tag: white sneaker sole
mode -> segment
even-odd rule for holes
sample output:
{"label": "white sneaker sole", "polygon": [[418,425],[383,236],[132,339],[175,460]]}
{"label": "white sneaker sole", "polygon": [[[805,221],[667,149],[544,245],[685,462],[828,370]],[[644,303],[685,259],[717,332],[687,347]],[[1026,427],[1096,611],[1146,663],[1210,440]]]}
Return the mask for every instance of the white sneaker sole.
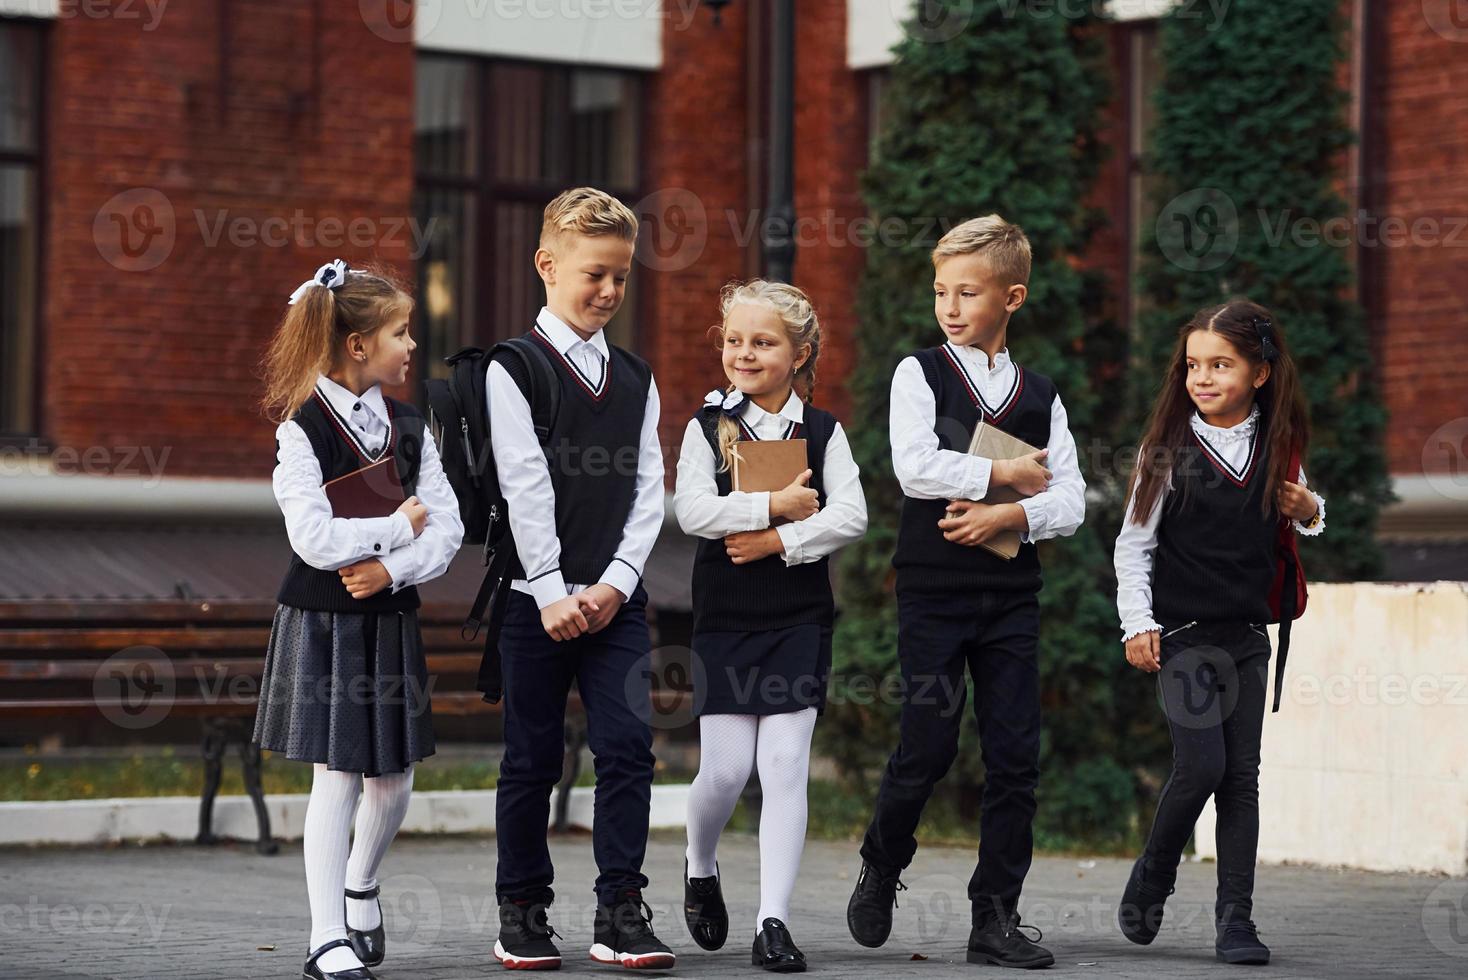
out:
{"label": "white sneaker sole", "polygon": [[610,965],[619,965],[627,969],[669,969],[676,965],[676,955],[670,952],[638,955],[626,953],[617,953],[604,944],[597,943],[590,948],[590,958],[599,963]]}
{"label": "white sneaker sole", "polygon": [[543,957],[523,957],[515,956],[507,952],[500,941],[496,941],[493,952],[496,959],[507,969],[530,970],[548,970],[560,968],[563,959],[559,956]]}

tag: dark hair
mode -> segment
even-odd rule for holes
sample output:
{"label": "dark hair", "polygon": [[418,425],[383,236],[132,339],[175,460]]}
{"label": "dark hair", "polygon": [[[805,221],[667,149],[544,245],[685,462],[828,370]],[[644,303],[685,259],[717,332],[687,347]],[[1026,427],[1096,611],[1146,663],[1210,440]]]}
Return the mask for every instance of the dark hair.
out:
{"label": "dark hair", "polygon": [[1218,334],[1254,367],[1267,363],[1270,369],[1268,379],[1254,392],[1261,414],[1262,436],[1270,458],[1263,508],[1267,512],[1274,508],[1278,489],[1288,479],[1292,451],[1304,456],[1309,438],[1308,414],[1298,374],[1281,331],[1268,309],[1243,297],[1198,312],[1179,332],[1164,379],[1150,415],[1128,491],[1134,500],[1133,521],[1144,524],[1161,494],[1165,482],[1174,471],[1178,452],[1187,442],[1194,405],[1187,391],[1186,343],[1190,335],[1200,330]]}

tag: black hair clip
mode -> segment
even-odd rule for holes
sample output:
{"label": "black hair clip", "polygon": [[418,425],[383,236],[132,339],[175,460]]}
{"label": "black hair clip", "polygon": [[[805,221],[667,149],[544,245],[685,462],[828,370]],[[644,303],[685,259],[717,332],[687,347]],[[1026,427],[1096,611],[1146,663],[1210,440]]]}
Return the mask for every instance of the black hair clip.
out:
{"label": "black hair clip", "polygon": [[1261,348],[1261,357],[1266,362],[1273,362],[1279,357],[1279,351],[1274,342],[1273,327],[1272,321],[1267,317],[1255,315],[1251,317],[1251,324],[1259,336]]}

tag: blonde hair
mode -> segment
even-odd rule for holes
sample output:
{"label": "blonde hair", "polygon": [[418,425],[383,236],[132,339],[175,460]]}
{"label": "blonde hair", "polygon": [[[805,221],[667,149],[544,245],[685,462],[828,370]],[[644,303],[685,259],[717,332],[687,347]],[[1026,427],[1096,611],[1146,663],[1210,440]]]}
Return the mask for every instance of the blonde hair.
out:
{"label": "blonde hair", "polygon": [[613,235],[630,242],[635,241],[640,226],[636,215],[617,198],[593,187],[578,187],[564,191],[551,201],[544,210],[539,247],[548,250],[565,234],[575,234],[590,237]]}
{"label": "blonde hair", "polygon": [[412,312],[414,301],[396,275],[385,267],[370,265],[363,269],[350,269],[340,287],[313,286],[296,303],[290,306],[279,324],[263,359],[265,390],[261,406],[268,418],[278,423],[290,419],[310,397],[319,375],[330,371],[342,343],[352,332],[368,337],[389,322]]}
{"label": "blonde hair", "polygon": [[[818,317],[808,296],[799,288],[789,284],[756,278],[743,283],[729,282],[721,291],[721,323],[713,328],[722,341],[732,309],[740,305],[758,305],[775,313],[779,318],[796,352],[808,344],[810,352],[804,363],[797,369],[792,380],[792,386],[808,404],[812,399],[816,383],[816,366],[821,344],[821,333]],[[732,448],[739,438],[739,425],[726,414],[721,413],[718,422],[718,438],[720,461],[718,472],[727,472],[732,464]],[[727,390],[733,390],[732,383]]]}
{"label": "blonde hair", "polygon": [[1017,284],[1027,285],[1031,270],[1032,252],[1030,243],[1022,229],[996,214],[969,219],[944,234],[931,254],[935,268],[941,259],[961,255],[980,254],[985,258],[993,272],[1005,286]]}

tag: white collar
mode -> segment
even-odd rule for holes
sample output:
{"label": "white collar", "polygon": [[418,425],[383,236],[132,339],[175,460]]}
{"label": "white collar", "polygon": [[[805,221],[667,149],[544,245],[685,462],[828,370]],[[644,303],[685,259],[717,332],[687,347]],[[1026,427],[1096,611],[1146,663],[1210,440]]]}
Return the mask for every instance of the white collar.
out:
{"label": "white collar", "polygon": [[994,371],[1006,366],[1012,362],[1006,346],[1000,350],[991,365],[987,354],[980,348],[976,346],[959,346],[947,341],[947,346],[964,359],[976,362],[987,371]]}
{"label": "white collar", "polygon": [[373,385],[359,396],[353,393],[324,374],[318,376],[317,388],[325,397],[334,410],[344,418],[349,418],[365,409],[375,416],[385,425],[389,423],[389,418],[383,394],[379,385]]}
{"label": "white collar", "polygon": [[587,343],[599,352],[604,362],[609,358],[609,349],[603,331],[597,331],[590,341],[583,341],[579,334],[547,308],[543,307],[537,317],[537,324],[559,353],[565,356],[580,343]]}
{"label": "white collar", "polygon": [[1259,406],[1254,404],[1245,420],[1233,426],[1227,427],[1214,426],[1207,422],[1195,411],[1190,418],[1190,424],[1197,434],[1215,443],[1234,442],[1252,438],[1260,413]]}
{"label": "white collar", "polygon": [[[778,413],[774,414],[788,421],[799,424],[803,422],[803,402],[792,389],[787,400]],[[742,417],[746,424],[752,427],[766,416],[770,415],[751,399],[746,399],[747,406]]]}

